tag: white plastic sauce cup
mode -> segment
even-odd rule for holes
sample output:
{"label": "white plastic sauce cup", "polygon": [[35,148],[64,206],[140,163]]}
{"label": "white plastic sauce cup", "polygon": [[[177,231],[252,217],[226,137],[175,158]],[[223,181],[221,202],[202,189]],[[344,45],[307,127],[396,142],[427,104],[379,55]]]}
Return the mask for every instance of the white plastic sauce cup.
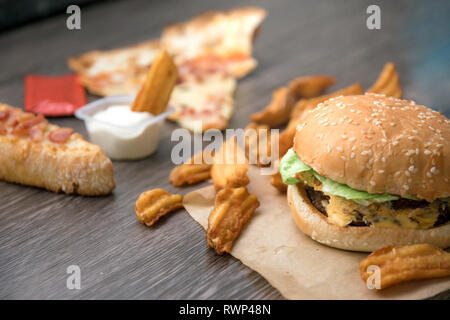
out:
{"label": "white plastic sauce cup", "polygon": [[94,118],[95,114],[106,109],[110,106],[117,105],[130,105],[134,100],[135,96],[111,96],[94,101],[79,109],[75,112],[75,116],[80,119],[84,120],[90,139],[94,143],[100,146],[109,157],[115,160],[130,160],[143,158],[148,156],[155,152],[157,148],[161,129],[164,121],[174,110],[169,110],[161,114],[154,116],[138,125],[128,126],[126,124],[120,125],[113,124]]}

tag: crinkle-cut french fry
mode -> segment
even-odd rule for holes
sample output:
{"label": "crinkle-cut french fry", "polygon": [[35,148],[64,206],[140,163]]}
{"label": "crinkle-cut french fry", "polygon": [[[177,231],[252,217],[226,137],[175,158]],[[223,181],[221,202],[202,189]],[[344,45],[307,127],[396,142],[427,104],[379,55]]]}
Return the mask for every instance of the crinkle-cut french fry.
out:
{"label": "crinkle-cut french fry", "polygon": [[315,75],[311,76],[298,77],[294,79],[289,83],[288,87],[290,91],[294,93],[297,99],[305,98],[307,99],[315,97],[321,94],[336,82],[336,78],[331,76],[325,75]]}
{"label": "crinkle-cut french fry", "polygon": [[211,175],[215,189],[220,190],[224,188],[233,188],[245,186],[249,183],[249,178],[247,174],[249,167],[249,165],[244,153],[237,143],[237,138],[234,136],[223,143],[221,150],[214,156],[214,163],[211,169]]}
{"label": "crinkle-cut french fry", "polygon": [[201,182],[207,180],[211,178],[211,171],[213,160],[213,152],[202,151],[194,155],[190,160],[185,163],[181,165],[176,166],[171,172],[169,176],[169,181],[173,186],[179,187],[185,185],[189,185]]}
{"label": "crinkle-cut french fry", "polygon": [[170,55],[163,49],[157,56],[150,67],[144,82],[137,95],[132,105],[132,111],[139,112],[149,112],[155,115],[161,114],[165,111],[178,76],[177,69]]}
{"label": "crinkle-cut french fry", "polygon": [[179,208],[183,207],[182,201],[183,197],[180,195],[173,195],[162,189],[155,189],[144,192],[140,195],[136,202],[135,206],[135,210],[138,220],[146,225],[150,227],[158,220],[163,216],[172,211]]}
{"label": "crinkle-cut french fry", "polygon": [[362,279],[366,281],[371,275],[369,267],[372,266],[378,267],[380,272],[379,285],[379,289],[383,289],[399,283],[415,280],[442,277],[450,276],[450,254],[441,249],[426,243],[403,246],[392,246],[384,247],[373,252],[365,259],[360,264],[359,268]]}
{"label": "crinkle-cut french fry", "polygon": [[211,178],[211,169],[212,165],[208,164],[183,164],[176,167],[171,171],[169,178],[169,182],[173,185],[177,187],[185,185],[189,185],[198,183],[207,180]]}
{"label": "crinkle-cut french fry", "polygon": [[214,208],[210,214],[208,221],[208,226],[206,234],[207,243],[211,247],[219,254],[226,252],[230,252],[234,242],[239,236],[243,227],[260,204],[255,194],[249,194],[245,187],[238,188],[225,188],[218,192],[215,199],[215,204]]}
{"label": "crinkle-cut french fry", "polygon": [[327,88],[335,83],[335,78],[327,75],[315,75],[295,78],[289,83],[287,87],[282,87],[274,91],[272,95],[272,102],[262,110],[251,115],[250,119],[254,122],[267,125],[271,127],[276,127],[284,124],[288,121],[293,108],[297,101],[302,98],[309,98],[314,97],[324,92]]}
{"label": "crinkle-cut french fry", "polygon": [[396,98],[402,98],[402,91],[399,84],[399,76],[394,64],[395,63],[389,62],[385,64],[378,78],[374,84],[371,88],[369,88],[367,92],[371,93],[382,94]]}
{"label": "crinkle-cut french fry", "polygon": [[250,119],[256,123],[263,124],[273,127],[279,126],[287,122],[290,114],[294,105],[297,100],[295,95],[286,87],[281,87],[273,92],[272,96],[272,100],[270,104],[262,110],[251,115]]}

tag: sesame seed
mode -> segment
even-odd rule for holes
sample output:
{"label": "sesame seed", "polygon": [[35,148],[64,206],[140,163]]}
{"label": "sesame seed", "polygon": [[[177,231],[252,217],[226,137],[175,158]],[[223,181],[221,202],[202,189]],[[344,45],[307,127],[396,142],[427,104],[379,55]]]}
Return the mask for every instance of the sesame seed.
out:
{"label": "sesame seed", "polygon": [[437,169],[435,168],[437,167],[432,167],[430,170],[430,172],[436,175],[439,174],[440,171]]}
{"label": "sesame seed", "polygon": [[385,170],[381,170],[383,169],[379,170],[378,169],[378,173],[382,174],[386,171]]}
{"label": "sesame seed", "polygon": [[371,186],[375,186],[376,185],[375,181],[371,181],[369,182]]}
{"label": "sesame seed", "polygon": [[424,150],[424,154],[427,155],[431,154],[431,151],[429,150]]}

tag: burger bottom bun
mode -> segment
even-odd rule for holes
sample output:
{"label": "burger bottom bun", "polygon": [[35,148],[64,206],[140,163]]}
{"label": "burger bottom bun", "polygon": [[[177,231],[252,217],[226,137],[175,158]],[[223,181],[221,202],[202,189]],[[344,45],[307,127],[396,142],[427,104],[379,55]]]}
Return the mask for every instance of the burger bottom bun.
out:
{"label": "burger bottom bun", "polygon": [[343,227],[328,223],[328,218],[322,214],[311,204],[306,193],[304,185],[289,185],[287,193],[288,197],[288,202],[293,214],[294,219],[297,225],[303,232],[314,240],[325,245],[341,249],[355,251],[371,252],[382,247],[392,245],[408,245],[418,243],[427,243],[444,249],[450,246],[450,223],[429,229],[415,229],[364,227],[349,226]]}

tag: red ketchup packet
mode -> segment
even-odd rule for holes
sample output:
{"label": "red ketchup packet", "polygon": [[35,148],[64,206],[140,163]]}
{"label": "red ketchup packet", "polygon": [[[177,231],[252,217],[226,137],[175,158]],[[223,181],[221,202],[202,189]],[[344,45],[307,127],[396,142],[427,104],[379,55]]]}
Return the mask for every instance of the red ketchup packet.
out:
{"label": "red ketchup packet", "polygon": [[86,94],[76,74],[67,74],[69,75],[56,76],[27,75],[25,79],[25,110],[31,112],[48,116],[72,116],[75,111],[86,104]]}

